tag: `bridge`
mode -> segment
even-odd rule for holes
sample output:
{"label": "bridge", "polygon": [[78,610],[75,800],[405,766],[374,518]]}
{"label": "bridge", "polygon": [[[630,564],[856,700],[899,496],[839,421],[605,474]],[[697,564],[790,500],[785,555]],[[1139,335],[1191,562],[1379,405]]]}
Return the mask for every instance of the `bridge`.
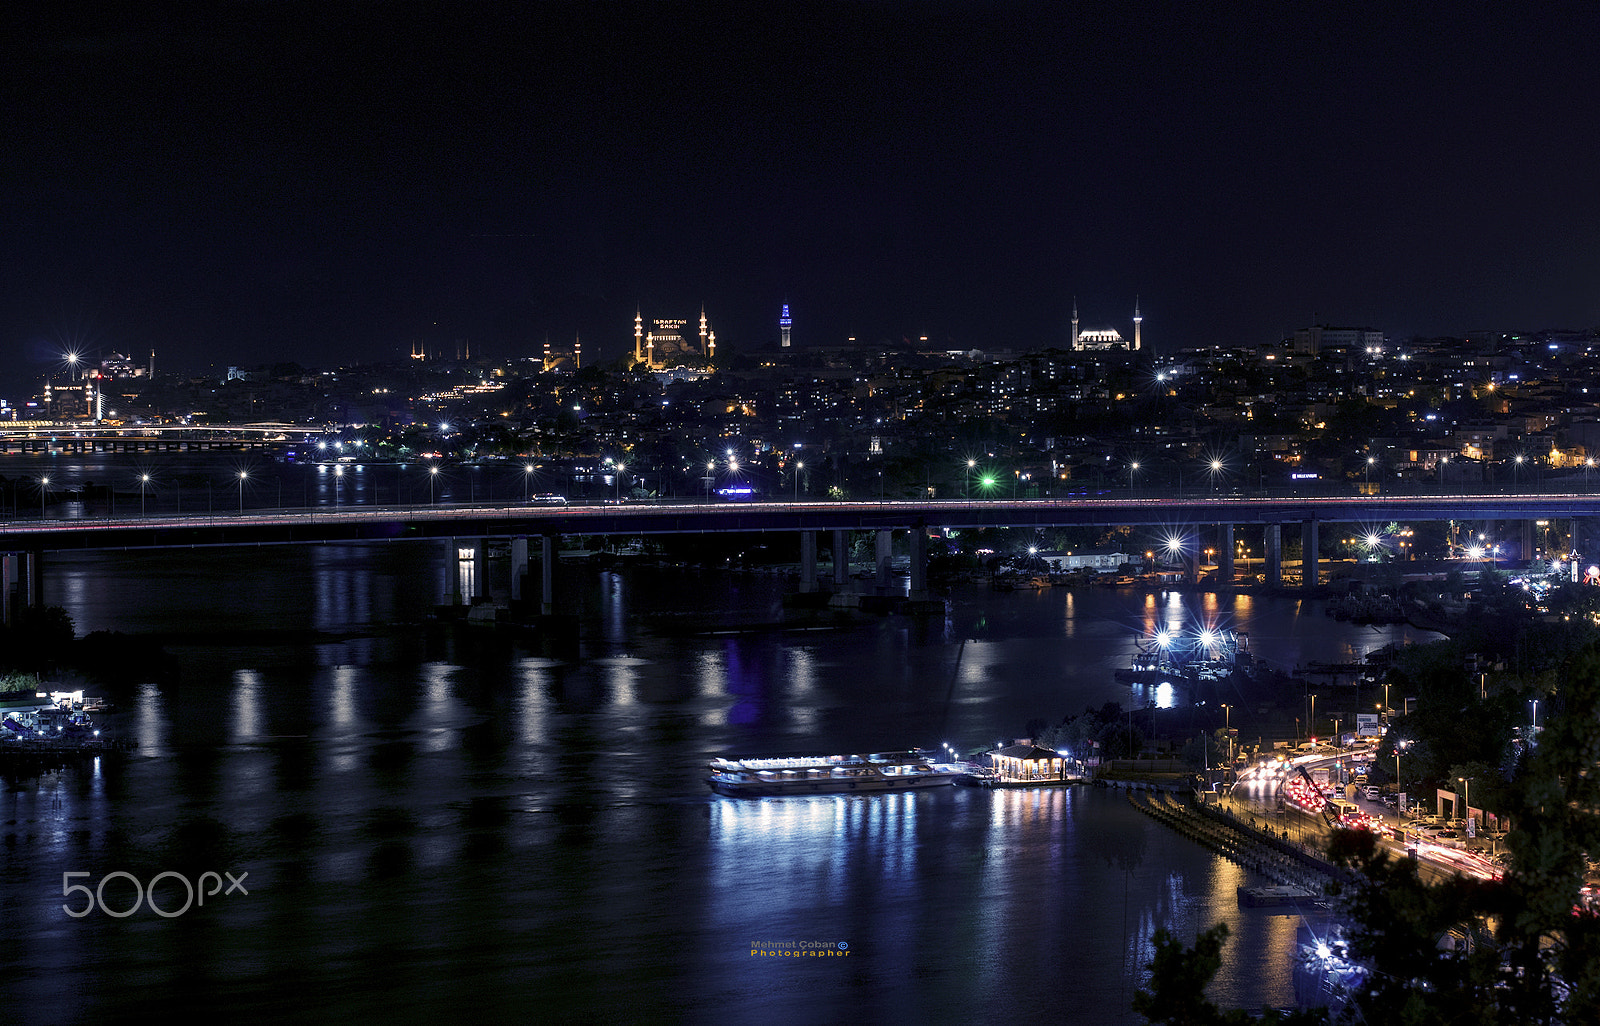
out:
{"label": "bridge", "polygon": [[302,424],[267,422],[236,424],[118,424],[106,422],[33,420],[0,422],[0,454],[84,454],[88,453],[165,452],[256,449],[280,446],[323,434],[322,429]]}
{"label": "bridge", "polygon": [[[0,520],[0,550],[6,560],[0,580],[8,620],[15,602],[37,601],[40,583],[35,560],[43,552],[439,539],[472,544],[472,560],[483,560],[486,538],[512,539],[514,591],[529,564],[528,539],[540,540],[545,611],[551,604],[554,541],[563,535],[624,535],[796,532],[800,534],[802,590],[816,589],[817,533],[831,532],[836,553],[850,532],[875,533],[880,587],[886,580],[893,532],[905,532],[911,547],[911,595],[924,593],[927,533],[949,529],[1132,526],[1164,528],[1192,581],[1198,565],[1197,530],[1214,527],[1219,568],[1224,580],[1232,580],[1235,526],[1261,527],[1267,581],[1282,583],[1282,526],[1298,524],[1302,533],[1304,582],[1316,584],[1319,525],[1462,520],[1531,524],[1544,520],[1570,520],[1583,552],[1600,539],[1600,495],[1560,494],[1161,497],[1129,495],[1063,499],[926,501],[602,502],[554,505],[521,503],[286,509],[55,519],[46,517]],[[834,560],[835,584],[844,585],[845,562]]]}

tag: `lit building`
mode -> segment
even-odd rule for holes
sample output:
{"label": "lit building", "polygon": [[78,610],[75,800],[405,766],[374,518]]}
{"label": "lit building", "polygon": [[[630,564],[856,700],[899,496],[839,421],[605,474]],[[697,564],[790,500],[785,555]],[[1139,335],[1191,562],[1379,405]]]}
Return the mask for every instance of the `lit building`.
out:
{"label": "lit building", "polygon": [[1074,299],[1072,317],[1072,350],[1077,351],[1097,351],[1118,350],[1137,351],[1142,348],[1142,317],[1137,300],[1133,317],[1134,336],[1131,344],[1113,327],[1081,329],[1076,299]]}
{"label": "lit building", "polygon": [[791,347],[791,335],[792,321],[788,304],[783,304],[779,322],[780,330],[780,348],[787,348]]}

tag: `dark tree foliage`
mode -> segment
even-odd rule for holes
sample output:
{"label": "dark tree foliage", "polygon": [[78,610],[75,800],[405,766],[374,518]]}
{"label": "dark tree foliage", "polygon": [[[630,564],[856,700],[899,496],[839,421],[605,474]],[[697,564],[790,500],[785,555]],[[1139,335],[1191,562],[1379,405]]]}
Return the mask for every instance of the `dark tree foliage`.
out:
{"label": "dark tree foliage", "polygon": [[1149,968],[1151,972],[1150,989],[1136,991],[1132,1006],[1134,1012],[1145,1017],[1149,1023],[1171,1026],[1240,1026],[1257,1022],[1304,1026],[1327,1022],[1326,1013],[1317,1009],[1286,1012],[1264,1008],[1258,1015],[1242,1010],[1221,1010],[1205,996],[1205,990],[1220,969],[1222,947],[1229,933],[1227,925],[1220,923],[1197,936],[1193,948],[1186,947],[1166,929],[1157,929],[1152,939],[1155,949]]}
{"label": "dark tree foliage", "polygon": [[1592,646],[1568,660],[1560,675],[1557,695],[1537,744],[1528,749],[1498,799],[1516,827],[1506,839],[1513,861],[1503,880],[1490,882],[1458,877],[1430,885],[1421,881],[1414,861],[1392,857],[1367,833],[1339,832],[1331,843],[1334,860],[1357,870],[1361,880],[1346,893],[1352,954],[1370,968],[1362,992],[1352,996],[1356,1008],[1403,1026],[1443,1023],[1544,1024],[1600,1022],[1600,919],[1579,907],[1588,853],[1600,852],[1600,648]]}

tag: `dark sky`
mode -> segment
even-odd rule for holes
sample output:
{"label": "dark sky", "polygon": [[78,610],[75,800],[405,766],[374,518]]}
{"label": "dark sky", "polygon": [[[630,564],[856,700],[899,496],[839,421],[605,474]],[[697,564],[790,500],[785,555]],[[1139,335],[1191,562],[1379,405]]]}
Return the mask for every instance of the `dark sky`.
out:
{"label": "dark sky", "polygon": [[4,71],[4,221],[0,313],[9,383],[37,382],[65,345],[157,355],[161,370],[292,360],[317,365],[403,356],[416,339],[500,357],[583,336],[587,362],[631,349],[632,317],[697,317],[703,303],[724,345],[772,344],[780,303],[793,305],[796,344],[923,335],[967,347],[1062,343],[1075,294],[1086,325],[1128,330],[1136,294],[1154,347],[1265,342],[1312,321],[1376,326],[1394,337],[1600,324],[1600,4],[1180,4],[1141,15],[1067,3],[458,3],[268,3],[86,5],[93,13],[14,16]]}

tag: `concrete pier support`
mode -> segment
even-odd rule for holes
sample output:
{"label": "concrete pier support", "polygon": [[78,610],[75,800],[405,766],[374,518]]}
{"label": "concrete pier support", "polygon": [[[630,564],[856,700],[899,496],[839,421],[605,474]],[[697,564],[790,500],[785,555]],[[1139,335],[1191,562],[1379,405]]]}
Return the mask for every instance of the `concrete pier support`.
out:
{"label": "concrete pier support", "polygon": [[875,543],[875,564],[876,570],[875,585],[877,594],[886,594],[888,589],[892,556],[892,543],[893,533],[891,529],[880,529],[876,532]]}
{"label": "concrete pier support", "polygon": [[471,548],[472,552],[471,559],[472,570],[471,577],[471,601],[475,604],[481,601],[487,601],[492,597],[488,569],[488,538],[478,538],[473,540]]}
{"label": "concrete pier support", "polygon": [[1218,540],[1219,557],[1218,562],[1220,582],[1221,587],[1232,589],[1235,583],[1235,557],[1234,524],[1219,525]]}
{"label": "concrete pier support", "polygon": [[802,531],[800,537],[800,552],[801,560],[799,589],[801,593],[810,593],[817,591],[817,546],[816,531]]}
{"label": "concrete pier support", "polygon": [[834,529],[832,533],[833,559],[833,582],[836,591],[843,591],[849,580],[849,555],[848,532],[841,529]]}
{"label": "concrete pier support", "polygon": [[463,575],[462,570],[461,543],[459,539],[450,536],[447,540],[447,557],[445,567],[445,578],[443,592],[443,603],[447,605],[464,605],[462,582]]}
{"label": "concrete pier support", "polygon": [[529,557],[529,545],[527,536],[516,536],[511,539],[511,601],[520,603],[524,597],[523,580],[528,571]]}
{"label": "concrete pier support", "polygon": [[909,598],[913,601],[923,601],[927,599],[926,567],[927,563],[927,532],[922,526],[915,526],[908,535],[910,558]]}
{"label": "concrete pier support", "polygon": [[1302,523],[1302,585],[1307,588],[1316,588],[1319,582],[1319,565],[1318,561],[1319,545],[1318,521],[1309,520]]}
{"label": "concrete pier support", "polygon": [[1279,588],[1283,583],[1282,570],[1282,524],[1268,524],[1264,530],[1263,548],[1265,563],[1266,585]]}
{"label": "concrete pier support", "polygon": [[541,588],[541,614],[547,616],[554,615],[554,568],[556,556],[556,537],[549,535],[540,536]]}
{"label": "concrete pier support", "polygon": [[1519,548],[1518,559],[1525,561],[1533,560],[1536,554],[1536,544],[1535,521],[1525,519],[1518,522],[1518,529]]}

